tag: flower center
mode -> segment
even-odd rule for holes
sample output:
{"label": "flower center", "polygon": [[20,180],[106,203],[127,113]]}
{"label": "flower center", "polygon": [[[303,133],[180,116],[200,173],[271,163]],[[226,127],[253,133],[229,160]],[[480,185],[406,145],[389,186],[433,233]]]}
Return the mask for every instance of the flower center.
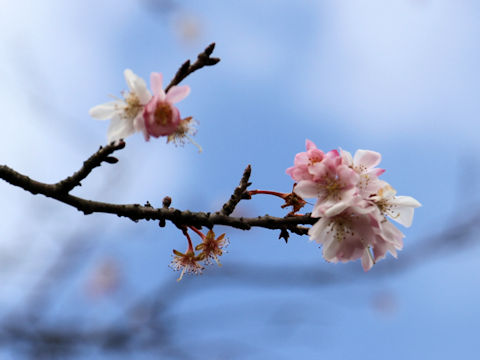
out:
{"label": "flower center", "polygon": [[324,188],[327,193],[327,197],[334,199],[340,200],[340,193],[343,187],[341,183],[336,178],[326,177],[324,180]]}
{"label": "flower center", "polygon": [[160,126],[165,126],[171,123],[173,117],[173,113],[171,107],[168,103],[164,102],[162,103],[158,103],[154,113],[155,123]]}
{"label": "flower center", "polygon": [[143,108],[143,106],[140,102],[139,98],[133,93],[129,93],[129,94],[125,101],[127,105],[124,110],[124,114],[127,119],[134,119],[137,115]]}
{"label": "flower center", "polygon": [[327,233],[332,233],[333,231],[333,237],[334,237],[336,241],[341,242],[347,238],[347,236],[354,236],[354,231],[353,233],[351,221],[343,217],[335,217],[333,220],[330,224],[330,229]]}

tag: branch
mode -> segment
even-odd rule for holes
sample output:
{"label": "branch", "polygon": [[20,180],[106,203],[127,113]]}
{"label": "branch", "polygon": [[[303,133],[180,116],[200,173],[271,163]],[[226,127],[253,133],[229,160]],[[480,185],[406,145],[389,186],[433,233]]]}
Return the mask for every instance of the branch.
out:
{"label": "branch", "polygon": [[179,84],[183,80],[189,75],[195,71],[205,66],[212,66],[218,63],[221,60],[218,58],[211,58],[210,55],[212,54],[215,47],[215,43],[212,43],[201,53],[197,56],[197,60],[191,65],[188,59],[179,69],[169,84],[165,89],[166,93],[172,87]]}
{"label": "branch", "polygon": [[[248,231],[252,227],[259,227],[281,230],[281,236],[288,239],[288,231],[301,235],[308,233],[308,228],[298,225],[313,225],[318,219],[309,214],[301,216],[286,216],[282,218],[265,215],[254,218],[234,217],[230,216],[241,200],[250,198],[246,191],[251,184],[249,180],[251,172],[250,164],[245,170],[239,185],[234,191],[229,200],[225,203],[220,211],[213,213],[183,211],[170,207],[171,198],[164,198],[163,208],[154,208],[147,202],[143,207],[139,204],[119,204],[107,203],[84,199],[70,194],[75,187],[81,186],[81,182],[91,173],[93,169],[100,166],[104,162],[113,164],[119,161],[111,154],[125,147],[125,142],[121,140],[101,148],[84,162],[82,167],[72,175],[54,184],[47,184],[32,179],[4,165],[0,166],[0,178],[13,185],[35,194],[41,194],[72,206],[86,215],[94,213],[107,213],[114,214],[120,217],[126,217],[134,221],[145,220],[158,220],[160,226],[165,226],[165,220],[170,221],[180,227],[190,226],[199,227],[205,226],[211,228],[215,225],[223,225]],[[179,69],[165,91],[178,84],[189,75],[202,67],[215,65],[221,59],[211,57],[216,43],[212,43],[201,53],[197,56],[197,60],[191,65],[189,59]]]}
{"label": "branch", "polygon": [[[218,212],[214,213],[183,211],[169,207],[155,208],[148,204],[144,206],[137,204],[119,204],[107,203],[84,199],[65,192],[65,180],[52,184],[43,183],[32,179],[2,164],[0,168],[0,178],[13,185],[35,194],[41,194],[59,201],[71,206],[82,212],[86,215],[94,213],[107,213],[114,214],[120,217],[126,217],[134,221],[145,220],[154,220],[163,221],[167,220],[180,225],[200,227],[204,226],[211,228],[215,225],[223,225],[248,231],[252,227],[261,227],[269,229],[281,229],[285,228],[300,235],[307,233],[308,229],[297,225],[313,225],[319,218],[313,218],[308,214],[300,216],[289,216],[281,218],[266,215],[253,218],[233,217]],[[83,168],[69,178],[77,179],[82,177],[75,175],[88,173],[88,169]],[[248,181],[249,166],[242,177],[242,181]],[[238,198],[234,193],[227,204],[231,203],[232,198]],[[101,149],[98,151],[105,155],[108,151]],[[96,157],[97,152],[89,160]],[[235,191],[242,187],[241,184]],[[239,200],[235,200],[237,204]]]}

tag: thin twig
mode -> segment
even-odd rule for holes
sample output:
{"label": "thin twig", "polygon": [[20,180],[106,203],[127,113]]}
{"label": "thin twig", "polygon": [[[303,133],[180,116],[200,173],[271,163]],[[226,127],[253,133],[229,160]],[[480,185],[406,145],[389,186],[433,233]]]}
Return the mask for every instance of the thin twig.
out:
{"label": "thin twig", "polygon": [[190,60],[187,60],[179,69],[174,77],[169,84],[165,89],[165,93],[172,87],[179,84],[183,80],[189,75],[195,71],[205,66],[212,66],[218,63],[221,59],[209,56],[212,54],[215,47],[215,43],[212,43],[201,53],[197,57],[197,59],[194,64],[190,64]]}
{"label": "thin twig", "polygon": [[249,164],[244,171],[238,187],[234,191],[229,200],[224,204],[220,213],[223,215],[228,215],[232,214],[239,202],[241,201],[246,190],[246,189],[252,184],[248,182],[251,174],[251,167]]}
{"label": "thin twig", "polygon": [[122,140],[119,141],[110,143],[110,144],[104,147],[100,147],[98,151],[91,156],[84,162],[82,167],[76,172],[72,175],[61,181],[57,183],[59,190],[66,193],[70,192],[73,188],[77,186],[81,186],[80,182],[86,178],[91,172],[95,168],[101,166],[102,162],[106,162],[112,164],[119,162],[117,158],[110,156],[114,151],[125,148],[125,142]]}

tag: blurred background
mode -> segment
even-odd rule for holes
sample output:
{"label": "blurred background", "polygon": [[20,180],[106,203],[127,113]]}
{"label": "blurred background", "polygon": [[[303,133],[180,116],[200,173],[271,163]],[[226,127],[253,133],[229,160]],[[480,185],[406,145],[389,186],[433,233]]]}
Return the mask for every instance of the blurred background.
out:
{"label": "blurred background", "polygon": [[[384,177],[400,194],[413,196],[424,205],[416,211],[413,227],[405,230],[405,247],[397,260],[390,256],[365,274],[359,263],[329,264],[322,259],[320,247],[306,238],[292,235],[287,245],[275,232],[259,229],[246,232],[218,227],[217,232],[225,231],[231,242],[220,267],[209,266],[202,276],[187,276],[177,284],[178,275],[169,268],[173,248],[183,251],[186,245],[181,233],[170,223],[163,229],[153,222],[135,222],[99,213],[87,216],[63,204],[0,182],[0,359],[370,359],[475,358],[480,327],[479,226],[479,115],[480,3],[475,1],[428,0],[296,1],[272,0],[217,1],[133,0],[116,1],[0,0],[0,94],[3,126],[0,135],[0,162],[42,182],[55,182],[73,173],[106,139],[107,123],[89,118],[88,109],[126,91],[123,69],[129,68],[147,80],[151,71],[162,72],[168,81],[185,60],[195,58],[211,41],[217,44],[214,55],[223,59],[218,65],[198,71],[184,81],[193,91],[179,106],[183,116],[193,115],[200,124],[196,140],[205,148],[201,155],[191,143],[179,148],[155,139],[146,144],[139,133],[127,139],[127,148],[117,153],[119,164],[99,167],[73,193],[81,197],[116,203],[149,203],[159,207],[164,196],[172,196],[174,208],[216,212],[229,197],[247,164],[252,164],[252,188],[290,192],[293,183],[285,173],[308,137],[322,149],[372,149],[383,154]],[[258,196],[239,205],[236,215],[285,215],[278,199]]]}

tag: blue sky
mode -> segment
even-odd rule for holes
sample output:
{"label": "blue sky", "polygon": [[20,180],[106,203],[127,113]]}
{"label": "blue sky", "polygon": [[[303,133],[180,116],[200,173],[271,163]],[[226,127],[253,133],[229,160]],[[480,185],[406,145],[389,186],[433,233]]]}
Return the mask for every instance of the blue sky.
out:
{"label": "blue sky", "polygon": [[[163,72],[168,80],[184,60],[192,58],[210,42],[217,42],[215,54],[223,59],[217,66],[199,71],[185,81],[193,91],[179,106],[183,115],[192,115],[201,123],[196,139],[205,149],[200,155],[192,145],[176,148],[160,140],[145,143],[140,135],[129,138],[117,165],[98,168],[75,194],[100,200],[122,203],[149,201],[158,207],[164,195],[171,195],[176,208],[211,211],[218,209],[237,184],[245,166],[252,163],[252,188],[290,191],[292,183],[285,171],[308,137],[320,148],[371,149],[383,153],[384,178],[403,195],[412,195],[422,203],[411,229],[402,229],[407,236],[398,260],[388,258],[365,275],[360,265],[326,264],[319,249],[306,238],[292,237],[287,246],[275,234],[261,229],[245,233],[226,229],[231,243],[222,269],[208,269],[201,278],[188,278],[178,285],[168,265],[172,248],[185,247],[181,234],[172,227],[160,230],[155,223],[135,223],[105,215],[85,216],[51,200],[32,196],[1,182],[0,278],[4,288],[0,295],[1,312],[15,310],[64,246],[83,240],[85,256],[71,279],[55,290],[56,298],[48,313],[53,319],[77,318],[108,323],[121,314],[121,306],[164,283],[189,290],[171,310],[177,322],[171,333],[180,336],[178,342],[197,346],[215,359],[242,347],[248,359],[287,358],[300,354],[305,358],[430,358],[473,357],[479,304],[478,249],[475,245],[459,251],[453,246],[438,257],[412,253],[417,245],[471,216],[478,208],[478,123],[480,5],[474,1],[412,0],[338,2],[334,1],[301,1],[183,2],[165,13],[156,11],[144,1],[89,1],[75,2],[22,0],[3,4],[0,20],[0,95],[4,117],[0,141],[1,162],[42,181],[53,182],[72,173],[106,138],[107,124],[89,118],[88,109],[126,88],[122,74],[126,67],[147,79],[151,71]],[[97,263],[111,258],[120,268],[121,287],[110,297],[92,302],[85,294],[85,284]],[[283,214],[277,200],[259,197],[238,208],[247,215]],[[229,270],[281,268],[286,269],[272,285],[260,283],[253,272],[229,278]],[[308,269],[305,279],[327,272],[336,280],[324,285],[287,279],[288,269]],[[403,271],[382,277],[375,272],[415,255],[418,261]],[[217,350],[211,345],[224,344]]]}

